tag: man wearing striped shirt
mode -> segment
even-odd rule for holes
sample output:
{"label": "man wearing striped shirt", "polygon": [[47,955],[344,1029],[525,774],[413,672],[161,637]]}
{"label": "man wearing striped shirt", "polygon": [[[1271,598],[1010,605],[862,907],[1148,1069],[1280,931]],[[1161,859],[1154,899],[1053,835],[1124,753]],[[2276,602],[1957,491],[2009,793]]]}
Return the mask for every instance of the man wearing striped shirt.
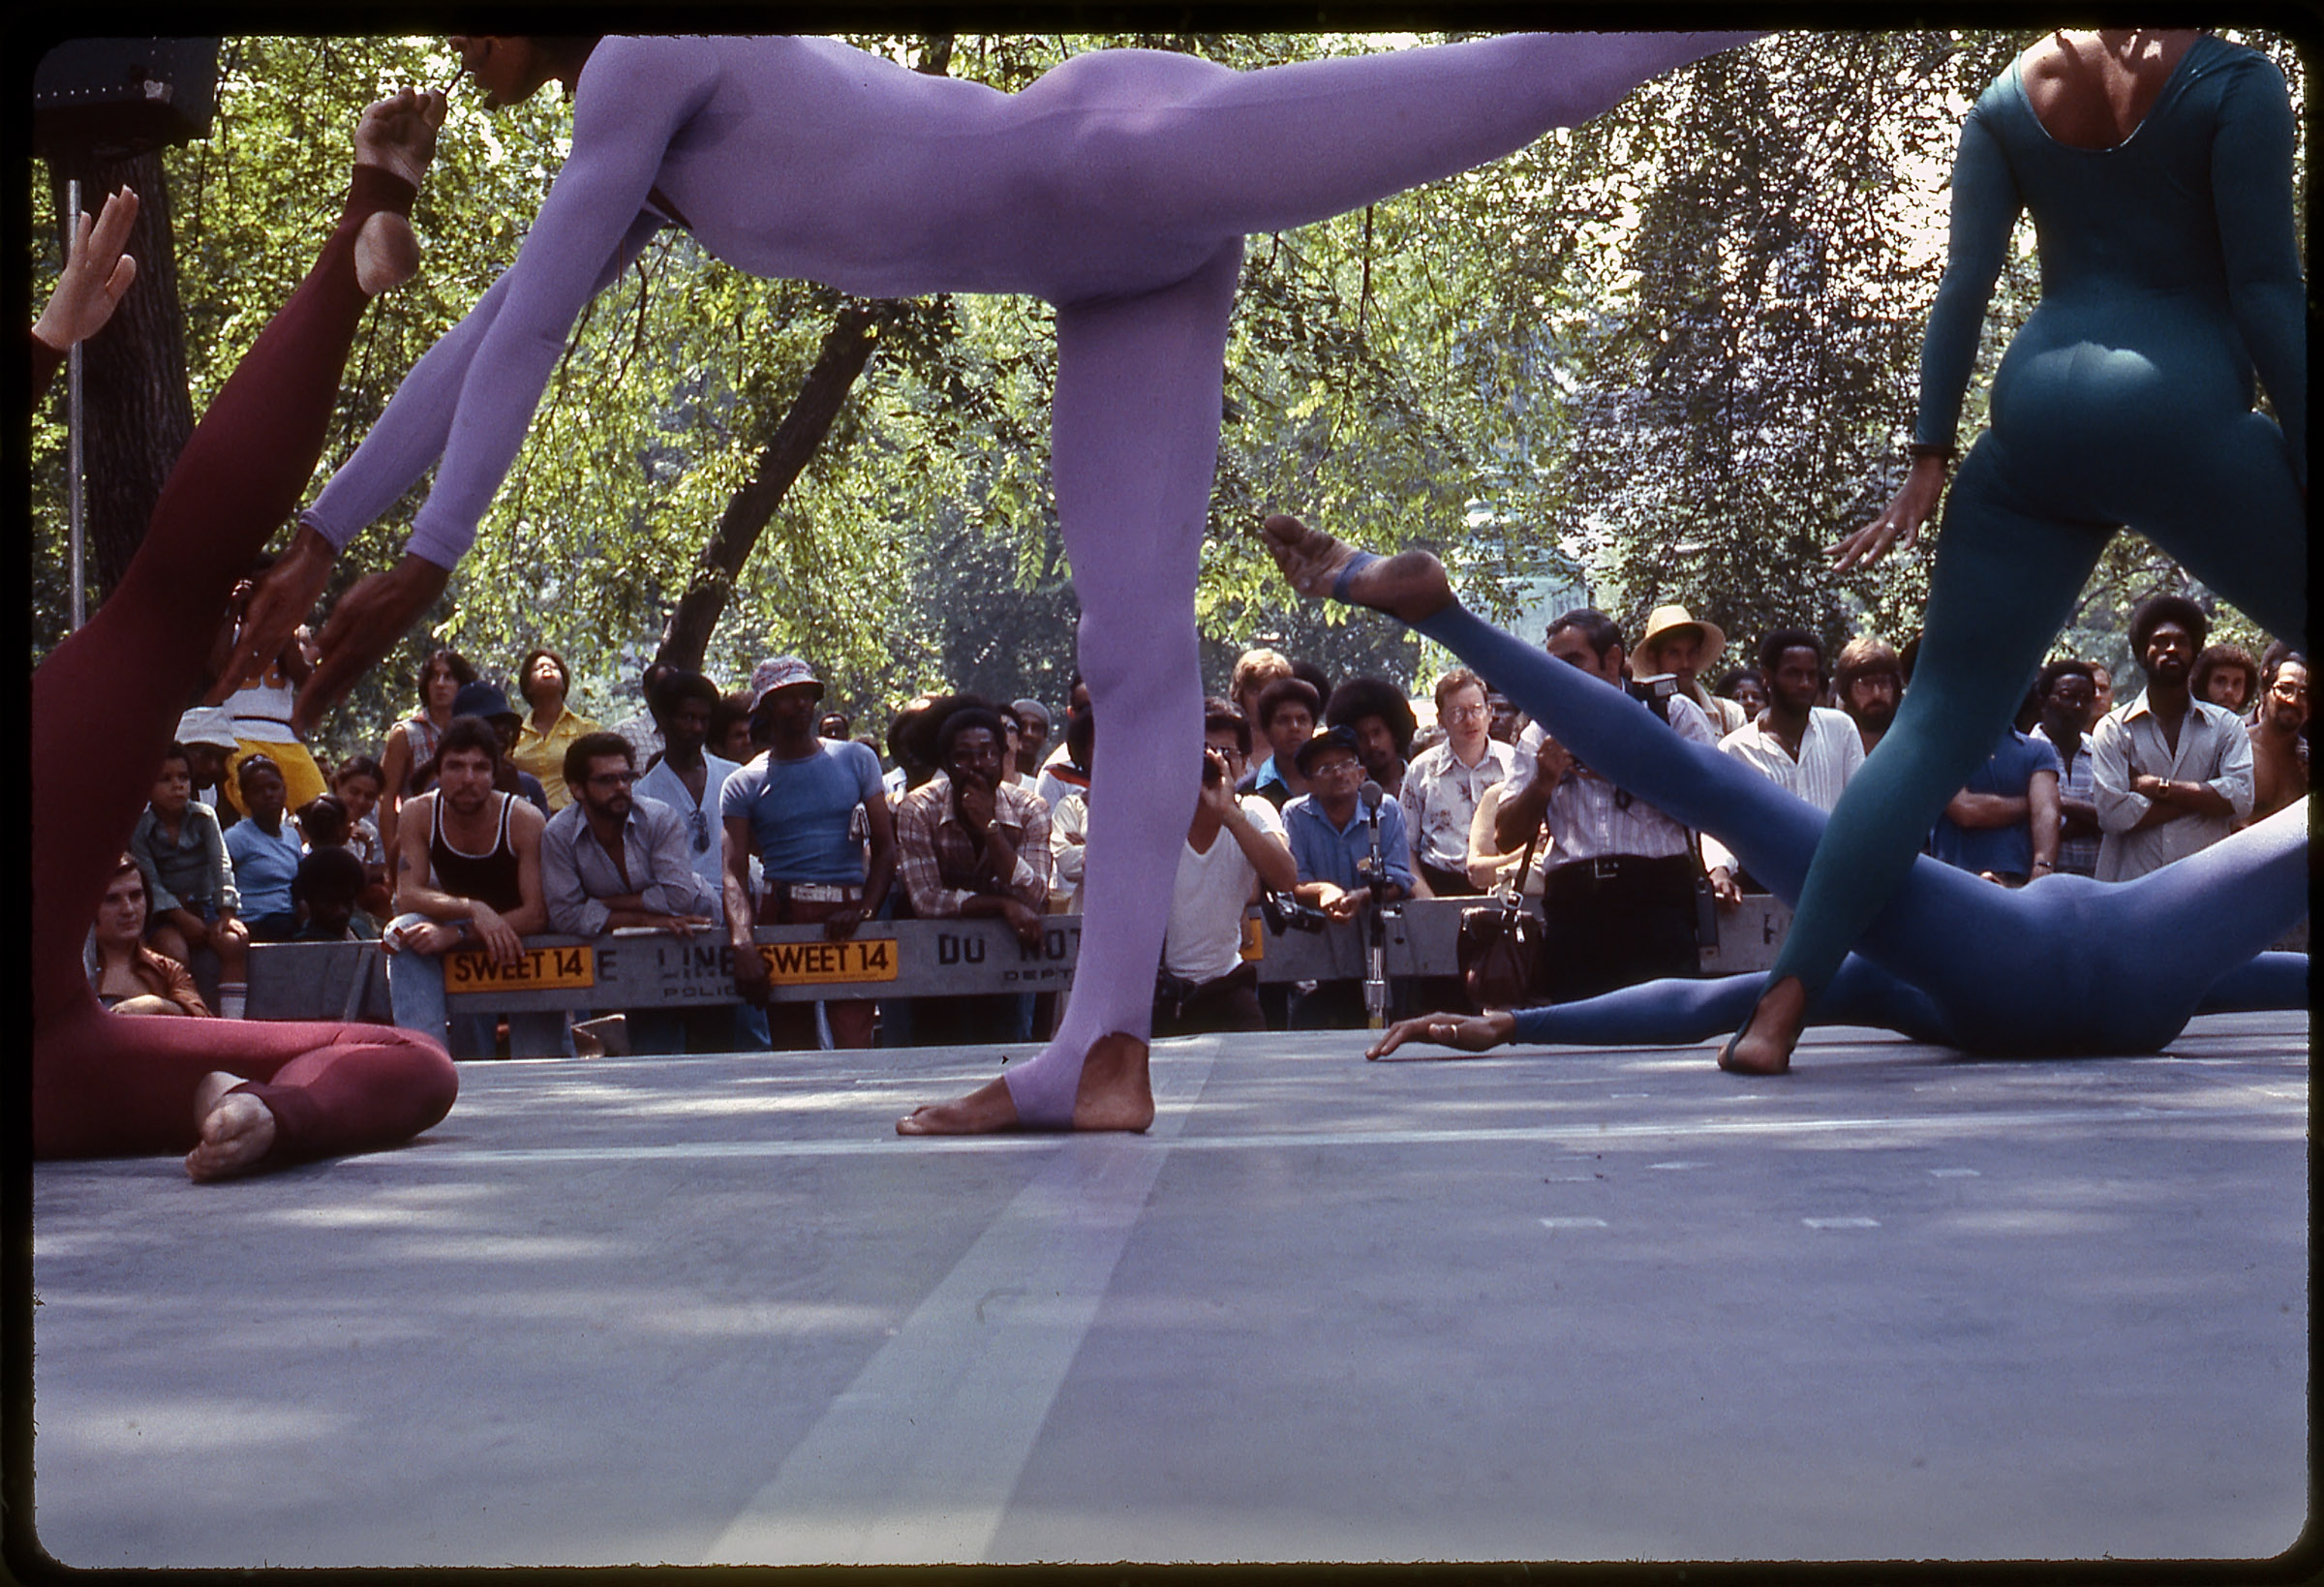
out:
{"label": "man wearing striped shirt", "polygon": [[[1544,990],[1552,1001],[1570,1001],[1649,979],[1699,973],[1694,885],[1701,866],[1694,834],[1673,819],[1592,773],[1534,723],[1519,737],[1514,773],[1502,786],[1494,837],[1501,851],[1522,850],[1539,825],[1546,823],[1551,841],[1544,897],[1546,934]],[[1563,614],[1549,625],[1546,651],[1615,688],[1623,687],[1625,652],[1619,629],[1605,614],[1584,607]],[[1718,742],[1705,714],[1693,700],[1671,690],[1652,706],[1676,732],[1706,746]],[[1734,898],[1731,880],[1720,891]]]}

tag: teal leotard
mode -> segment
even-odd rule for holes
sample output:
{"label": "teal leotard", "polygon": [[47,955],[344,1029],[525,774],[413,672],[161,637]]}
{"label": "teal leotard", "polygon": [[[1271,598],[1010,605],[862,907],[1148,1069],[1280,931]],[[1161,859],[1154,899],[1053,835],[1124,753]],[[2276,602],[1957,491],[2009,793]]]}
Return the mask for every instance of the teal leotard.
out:
{"label": "teal leotard", "polygon": [[[2205,36],[2188,49],[2142,123],[2123,144],[2097,151],[2062,144],[2035,118],[2015,63],[1980,98],[1965,123],[1954,171],[1950,257],[1924,342],[1918,442],[1950,444],[1991,293],[2021,209],[2036,221],[2042,297],[1995,375],[1989,427],[1964,460],[1943,513],[1917,668],[1893,726],[1850,786],[1824,833],[1774,976],[1795,975],[1817,994],[1904,875],[1932,821],[2006,723],[2116,527],[2135,528],[2273,633],[2305,644],[2305,291],[2294,236],[2290,183],[2294,126],[2283,77],[2263,55]],[[2282,424],[2252,410],[2255,367]]]}

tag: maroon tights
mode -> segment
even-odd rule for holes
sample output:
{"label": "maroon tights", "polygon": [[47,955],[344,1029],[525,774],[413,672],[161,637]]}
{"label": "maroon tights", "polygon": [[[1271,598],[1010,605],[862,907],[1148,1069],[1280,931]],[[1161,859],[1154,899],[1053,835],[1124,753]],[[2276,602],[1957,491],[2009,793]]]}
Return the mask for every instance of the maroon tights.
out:
{"label": "maroon tights", "polygon": [[192,436],[166,484],[142,544],[117,588],[84,627],[56,648],[33,675],[32,856],[33,1149],[37,1158],[188,1151],[199,1140],[192,1101],[200,1079],[215,1070],[243,1076],[276,1117],[267,1166],[392,1144],[433,1125],[447,1113],[458,1087],[454,1066],[439,1044],[390,1026],[115,1017],[97,1005],[80,960],[83,937],[148,792],[233,585],[301,497],[320,455],[352,337],[368,300],[355,282],[352,246],[363,220],[382,209],[409,212],[412,185],[374,168],[358,167],[342,218],[308,277],[251,348]]}

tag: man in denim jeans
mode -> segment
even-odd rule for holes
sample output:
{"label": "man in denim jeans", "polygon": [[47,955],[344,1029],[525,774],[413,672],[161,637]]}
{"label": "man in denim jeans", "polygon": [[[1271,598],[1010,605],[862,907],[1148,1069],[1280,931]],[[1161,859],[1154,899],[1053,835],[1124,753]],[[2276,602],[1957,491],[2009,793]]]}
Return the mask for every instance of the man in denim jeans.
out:
{"label": "man in denim jeans", "polygon": [[[454,1056],[491,1056],[495,1047],[492,1013],[448,1015],[443,956],[453,949],[481,948],[499,964],[513,965],[523,957],[522,935],[549,929],[539,860],[545,819],[526,799],[496,789],[502,747],[497,729],[482,717],[454,716],[439,743],[437,786],[404,806],[394,868],[398,916],[383,934],[388,946],[391,1000],[396,1025],[445,1040]],[[571,1052],[566,1017],[562,1012],[510,1013],[510,1046],[513,1056],[552,1055]]]}

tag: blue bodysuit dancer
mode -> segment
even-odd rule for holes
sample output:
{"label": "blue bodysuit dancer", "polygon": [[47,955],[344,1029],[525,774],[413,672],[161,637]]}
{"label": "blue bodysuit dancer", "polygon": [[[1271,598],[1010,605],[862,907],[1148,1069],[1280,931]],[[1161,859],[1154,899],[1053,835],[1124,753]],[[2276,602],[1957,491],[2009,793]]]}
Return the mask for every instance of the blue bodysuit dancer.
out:
{"label": "blue bodysuit dancer", "polygon": [[334,553],[442,460],[402,565],[359,584],[339,601],[297,713],[309,722],[401,636],[443,588],[513,458],[575,318],[661,225],[680,224],[727,263],[760,276],[808,278],[867,297],[966,291],[1034,294],[1055,305],[1058,351],[1051,452],[1058,514],[1081,605],[1080,667],[1102,717],[1135,726],[1112,740],[1091,796],[1109,814],[1087,856],[1081,962],[1059,1032],[1042,1054],[969,1096],[902,1119],[904,1133],[958,1133],[1019,1127],[1144,1129],[1152,1116],[1145,1045],[1176,857],[1196,800],[1202,700],[1193,598],[1216,455],[1227,335],[1245,236],[1316,222],[1492,160],[1610,107],[1640,82],[1749,35],[1518,35],[1242,73],[1183,54],[1120,49],[1078,55],[1018,94],[917,72],[828,40],[794,38],[455,39],[492,104],[522,100],[558,76],[574,95],[572,148],[513,265],[417,365],[353,458],[332,479],[252,604],[241,664],[289,633],[321,593]]}
{"label": "blue bodysuit dancer", "polygon": [[[1721,1061],[1756,1073],[1783,1069],[1804,1014],[1907,874],[1937,813],[1990,750],[2118,525],[2137,530],[2270,631],[2305,646],[2305,294],[2294,235],[2290,181],[2294,130],[2283,77],[2264,56],[2206,35],[2061,35],[2022,56],[1982,95],[1964,124],[1953,178],[1950,257],[1925,336],[1913,474],[1885,514],[1836,547],[1843,571],[1917,529],[1937,498],[1994,283],[2021,208],[2036,221],[2042,296],[1995,375],[1988,429],[1969,452],[1947,501],[1913,680],[1893,724],[1833,811],[1764,997]],[[2282,424],[2253,411],[2255,364]]]}
{"label": "blue bodysuit dancer", "polygon": [[[2014,891],[1924,856],[1917,858],[1829,983],[1815,1014],[1820,1022],[1881,1026],[1921,1041],[1989,1054],[2125,1054],[2157,1052],[2198,1012],[2307,1007],[2309,956],[2263,952],[2308,912],[2307,809],[2305,800],[2247,831],[2129,883],[2107,884],[2073,875],[2044,875]],[[1454,601],[1441,565],[1426,551],[1372,559],[1283,516],[1267,522],[1269,546],[1297,589],[1388,611],[1447,648],[1535,717],[1582,762],[1689,826],[1714,833],[1780,898],[1796,900],[1827,816],[1737,759],[1680,737],[1626,693],[1485,623]],[[1677,1045],[1728,1030],[1767,985],[1768,975],[1658,981],[1573,1003],[1473,1020],[1442,1014],[1400,1023],[1373,1049],[1376,1055],[1414,1038],[1480,1049],[1502,1040],[1584,1045]]]}

